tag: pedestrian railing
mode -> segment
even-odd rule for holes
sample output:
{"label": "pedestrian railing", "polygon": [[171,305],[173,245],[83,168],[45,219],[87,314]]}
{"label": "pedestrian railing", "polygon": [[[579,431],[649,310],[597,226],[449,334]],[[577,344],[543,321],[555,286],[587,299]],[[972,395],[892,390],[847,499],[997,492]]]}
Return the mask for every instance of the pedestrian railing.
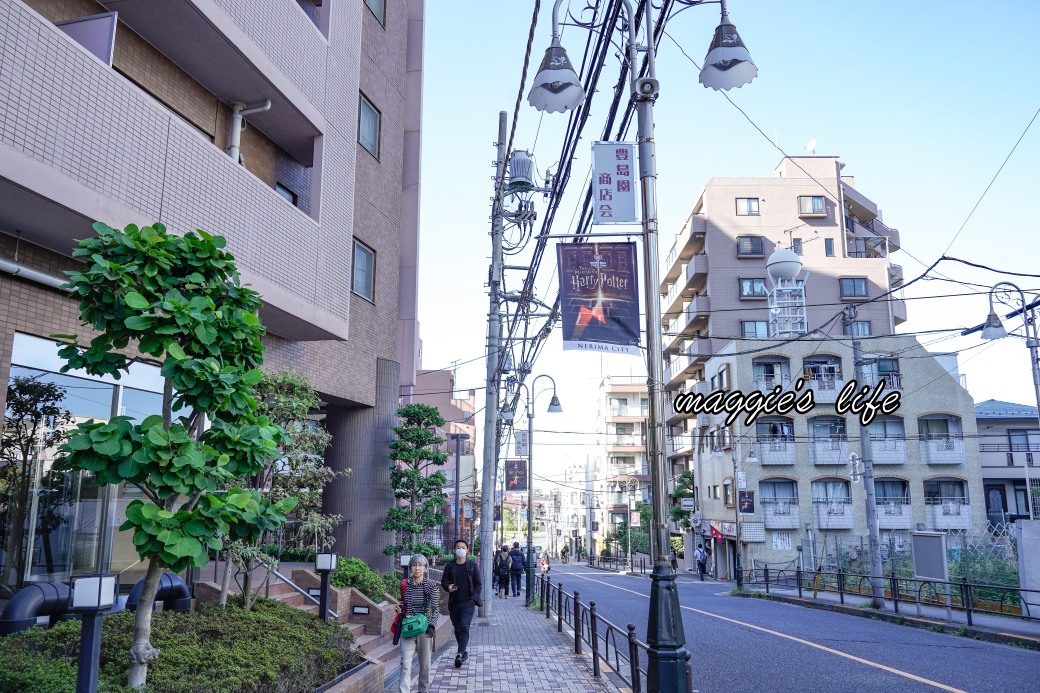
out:
{"label": "pedestrian railing", "polygon": [[[986,614],[1017,618],[1024,620],[1040,620],[1040,591],[1011,586],[969,582],[965,579],[946,581],[903,577],[893,574],[877,578],[882,582],[884,598],[891,603],[896,613],[910,605],[914,606],[918,616],[922,616],[922,607],[936,607],[947,610],[947,620],[952,620],[953,611],[963,613],[968,625],[973,625],[973,615]],[[744,586],[764,587],[767,594],[777,590],[797,590],[798,596],[818,599],[821,593],[837,594],[840,603],[844,604],[847,596],[872,596],[871,576],[839,570],[835,572],[761,568],[744,571],[742,577]]]}
{"label": "pedestrian railing", "polygon": [[[580,601],[578,592],[570,593],[564,591],[562,580],[555,584],[545,575],[539,577],[540,612],[544,612],[546,620],[555,618],[558,632],[564,632],[564,624],[569,626],[574,636],[574,654],[582,654],[583,646],[588,646],[592,656],[594,677],[601,677],[604,664],[635,693],[641,693],[645,688],[647,677],[647,645],[636,637],[634,624],[628,624],[624,630],[598,614],[594,600],[585,605]],[[687,690],[694,690],[690,654],[687,652],[685,666],[687,681]]]}
{"label": "pedestrian railing", "polygon": [[603,557],[589,556],[587,562],[589,567],[619,571],[625,569],[627,565],[627,559],[623,557]]}

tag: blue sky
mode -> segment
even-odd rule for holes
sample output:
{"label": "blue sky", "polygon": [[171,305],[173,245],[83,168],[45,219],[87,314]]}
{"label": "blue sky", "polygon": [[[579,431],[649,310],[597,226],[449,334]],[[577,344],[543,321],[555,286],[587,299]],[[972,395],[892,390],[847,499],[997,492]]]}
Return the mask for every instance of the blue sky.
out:
{"label": "blue sky", "polygon": [[[893,255],[909,281],[944,253],[1005,271],[1040,274],[1035,162],[1040,156],[1040,123],[1034,123],[957,239],[953,238],[1040,106],[1035,76],[1040,60],[1036,31],[1040,24],[1040,4],[1024,0],[986,3],[882,0],[869,2],[730,0],[729,12],[760,71],[753,83],[727,94],[787,154],[804,156],[807,142],[817,140],[816,154],[839,156],[860,190],[880,206],[887,224],[900,230],[904,251]],[[492,163],[499,110],[513,114],[533,7],[531,1],[499,0],[465,4],[431,0],[426,5],[426,29],[419,311],[424,343],[424,368],[444,368],[459,360],[459,386],[483,387],[486,322]],[[718,4],[687,9],[670,21],[657,61],[662,94],[655,107],[662,257],[704,183],[713,176],[771,176],[778,152],[722,94],[700,86],[696,69],[674,43],[700,64],[718,20]],[[566,413],[557,419],[543,414],[549,395],[538,398],[538,429],[590,430],[597,375],[646,373],[637,357],[612,357],[602,362],[560,350],[558,329],[534,369],[555,376]],[[978,336],[940,341],[928,347],[934,351],[960,351],[961,368],[975,401],[993,398],[1033,404],[1028,353],[1021,340],[1009,339],[978,348]],[[988,311],[984,290],[931,279],[907,288],[908,320],[902,331],[931,330],[980,323]],[[567,119],[563,114],[542,115],[527,105],[524,93],[513,147],[533,150],[540,173],[557,161]],[[588,169],[588,142],[597,139],[619,64],[611,55],[553,233],[566,233]],[[937,269],[953,279],[990,285],[1005,278],[1040,292],[1040,279],[1012,277],[945,263]],[[543,0],[531,56],[530,81],[549,42],[552,1]],[[538,278],[539,296],[550,302],[556,293],[552,252],[547,252]],[[580,63],[587,32],[567,26],[562,39],[574,63]],[[561,453],[578,455],[580,435],[551,437]],[[546,205],[535,196],[540,219]]]}

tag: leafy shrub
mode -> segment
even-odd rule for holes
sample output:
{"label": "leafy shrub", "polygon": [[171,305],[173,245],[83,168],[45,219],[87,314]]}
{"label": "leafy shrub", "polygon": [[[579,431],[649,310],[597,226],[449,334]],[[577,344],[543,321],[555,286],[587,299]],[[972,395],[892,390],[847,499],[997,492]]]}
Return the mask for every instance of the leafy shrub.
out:
{"label": "leafy shrub", "polygon": [[369,598],[378,603],[384,601],[383,594],[387,589],[382,575],[374,571],[363,561],[357,558],[340,558],[337,565],[337,569],[331,574],[330,580],[332,585],[339,588],[352,587],[359,590]]}
{"label": "leafy shrub", "polygon": [[[241,609],[241,597],[233,597],[225,609],[213,603],[187,615],[160,611],[153,615],[152,643],[161,650],[161,656],[150,665],[146,690],[168,693],[272,693],[310,691],[361,661],[350,632],[332,623],[325,624],[316,617],[273,600],[261,599],[251,611]],[[0,638],[0,691],[74,692],[80,628],[79,622],[67,621],[47,630],[35,628],[17,635]],[[104,618],[100,665],[100,691],[124,693],[129,666],[127,653],[133,637],[134,613],[126,612]]]}
{"label": "leafy shrub", "polygon": [[387,572],[382,575],[385,587],[385,593],[399,599],[401,591],[401,584],[404,579],[401,573]]}
{"label": "leafy shrub", "polygon": [[278,557],[281,562],[294,562],[313,563],[315,559],[315,553],[312,549],[300,547],[281,547],[281,554],[279,555],[279,544],[269,544],[263,547],[263,552],[269,555]]}

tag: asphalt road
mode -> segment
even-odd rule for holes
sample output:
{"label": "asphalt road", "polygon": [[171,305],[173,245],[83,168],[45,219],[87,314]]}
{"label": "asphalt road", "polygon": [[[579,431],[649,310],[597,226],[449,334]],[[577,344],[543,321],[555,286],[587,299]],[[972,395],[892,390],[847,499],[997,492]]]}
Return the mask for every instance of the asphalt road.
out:
{"label": "asphalt road", "polygon": [[[682,577],[678,581],[687,648],[692,654],[695,690],[705,693],[722,692],[841,691],[956,691],[1014,693],[1040,690],[1040,653],[851,616],[769,601],[728,596],[732,583],[708,581],[698,583]],[[637,626],[637,637],[645,642],[650,583],[647,577],[619,574],[557,563],[552,570],[553,584],[562,580],[566,592],[579,591],[581,602],[595,601],[599,614],[623,630],[629,622]]]}

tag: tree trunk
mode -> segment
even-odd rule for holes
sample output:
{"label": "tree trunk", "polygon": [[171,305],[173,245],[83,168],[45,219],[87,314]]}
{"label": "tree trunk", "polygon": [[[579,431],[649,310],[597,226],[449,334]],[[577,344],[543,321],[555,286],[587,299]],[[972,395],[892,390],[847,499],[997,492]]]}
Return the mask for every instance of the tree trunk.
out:
{"label": "tree trunk", "polygon": [[8,561],[3,583],[12,586],[21,587],[24,581],[26,556],[23,545],[25,538],[26,512],[28,505],[29,469],[32,462],[23,462],[23,468],[18,475],[13,502],[8,517],[9,532],[7,545],[5,549]]}
{"label": "tree trunk", "polygon": [[158,558],[153,556],[149,559],[149,563],[136,613],[133,642],[129,652],[131,663],[128,681],[129,687],[140,690],[145,684],[149,663],[160,655],[159,650],[151,645],[150,640],[152,612],[162,570],[158,562]]}
{"label": "tree trunk", "polygon": [[230,586],[232,562],[230,549],[225,552],[225,565],[222,580],[220,596],[218,603],[222,606],[226,606]]}
{"label": "tree trunk", "polygon": [[252,560],[248,559],[243,564],[244,571],[242,592],[243,598],[243,606],[244,610],[248,611],[252,605],[252,572],[254,565]]}

